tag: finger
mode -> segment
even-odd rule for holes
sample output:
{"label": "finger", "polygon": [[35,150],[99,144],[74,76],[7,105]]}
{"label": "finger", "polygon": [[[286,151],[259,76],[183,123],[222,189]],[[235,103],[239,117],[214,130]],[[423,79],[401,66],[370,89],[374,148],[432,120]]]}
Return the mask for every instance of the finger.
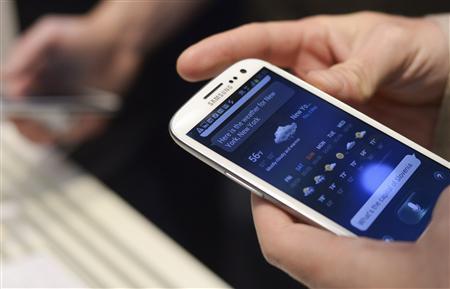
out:
{"label": "finger", "polygon": [[16,43],[14,51],[12,55],[10,55],[8,63],[6,64],[5,71],[6,75],[14,75],[24,73],[37,67],[39,67],[46,55],[50,53],[53,46],[59,36],[59,21],[53,17],[47,17],[46,19],[42,20],[34,26]]}
{"label": "finger", "polygon": [[25,76],[18,76],[11,79],[7,82],[4,88],[4,94],[6,97],[13,98],[22,97],[26,95],[28,90],[32,85],[34,81],[34,76],[32,77],[27,76],[23,75]]}
{"label": "finger", "polygon": [[[436,264],[435,266],[426,269],[431,271],[432,276],[435,276],[436,284],[445,284],[445,288],[449,288],[450,281],[449,277],[450,271],[450,187],[447,187],[442,193],[433,211],[432,219],[428,227],[425,232],[418,241],[418,246],[420,250],[418,255],[420,255],[429,260],[430,264]],[[437,259],[439,264],[436,263]]]}
{"label": "finger", "polygon": [[107,124],[109,119],[106,117],[88,114],[83,116],[76,120],[73,120],[74,124],[66,133],[61,134],[58,138],[58,142],[66,144],[75,144],[88,139],[100,133],[105,128]]}
{"label": "finger", "polygon": [[364,43],[355,48],[348,58],[342,62],[332,66],[328,69],[310,71],[305,77],[305,79],[330,94],[339,98],[362,102],[367,100],[374,95],[374,93],[396,73],[404,68],[404,64],[408,59],[408,55],[395,48],[397,48],[407,44],[401,28],[389,27],[389,31],[383,26],[379,26],[376,31],[372,32],[370,38],[364,39]]}
{"label": "finger", "polygon": [[290,225],[295,223],[295,219],[290,215],[286,212],[276,207],[271,203],[263,199],[252,194],[252,199],[251,197],[252,204],[253,216],[255,224],[257,231],[259,231],[259,226],[265,227],[274,228],[278,228]]}
{"label": "finger", "polygon": [[14,98],[18,98],[26,96],[30,96],[34,94],[38,94],[42,91],[39,89],[46,86],[40,73],[46,68],[42,67],[39,69],[37,68],[33,70],[28,71],[26,74],[22,74],[13,76],[6,79],[6,84],[4,88],[5,94],[8,97]]}
{"label": "finger", "polygon": [[449,186],[442,192],[436,205],[433,212],[433,219],[437,220],[440,219],[446,219],[447,222],[449,220],[447,220],[450,216],[450,186]]}
{"label": "finger", "polygon": [[447,241],[450,237],[450,185],[442,192],[434,209],[432,213],[432,219],[423,237],[420,241],[424,240],[424,242],[430,241],[436,245],[442,243],[442,238],[445,238]]}
{"label": "finger", "polygon": [[11,120],[15,125],[18,131],[25,137],[32,142],[40,144],[51,144],[55,142],[56,138],[52,133],[41,125],[40,126],[37,122],[23,119],[16,118]]}
{"label": "finger", "polygon": [[[301,224],[295,224],[292,218],[287,213],[268,202],[252,195],[252,200],[253,216],[258,237],[264,255],[268,262],[284,270],[300,281],[310,283],[319,278],[318,271],[320,267],[325,267],[329,260],[324,260],[324,256],[329,256],[327,248],[336,248],[334,245],[330,247],[331,243],[334,238],[331,234],[309,226]],[[317,247],[321,247],[321,252],[317,252]]]}
{"label": "finger", "polygon": [[210,37],[192,46],[183,52],[180,56],[177,63],[177,69],[180,75],[185,79],[191,81],[195,81],[210,78],[214,76],[236,61],[247,58],[258,58],[266,60],[280,66],[285,67],[293,64],[299,44],[298,30],[302,28],[299,21],[285,21],[283,22],[261,23],[248,24]]}
{"label": "finger", "polygon": [[[404,271],[396,267],[408,268],[407,264],[409,260],[404,256],[408,254],[409,244],[392,244],[360,238],[339,237],[329,232],[303,224],[295,223],[288,214],[265,201],[256,197],[252,197],[253,215],[260,244],[263,252],[268,261],[291,275],[298,280],[310,286],[351,286],[358,287],[367,284],[394,285],[389,283],[389,279],[384,280],[383,276]],[[397,277],[390,280],[398,280]]]}

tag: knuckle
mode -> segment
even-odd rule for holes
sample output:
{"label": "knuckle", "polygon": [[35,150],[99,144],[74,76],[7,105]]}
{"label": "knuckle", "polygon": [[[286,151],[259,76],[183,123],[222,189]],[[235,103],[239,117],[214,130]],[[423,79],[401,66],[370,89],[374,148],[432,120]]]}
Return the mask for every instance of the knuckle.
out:
{"label": "knuckle", "polygon": [[318,15],[309,17],[302,19],[298,20],[301,22],[308,22],[311,24],[313,24],[319,26],[323,26],[328,25],[328,24],[333,16],[326,15],[324,14],[320,14],[322,15]]}
{"label": "knuckle", "polygon": [[60,22],[61,21],[61,17],[56,15],[45,15],[47,16],[43,16],[39,22],[42,26],[51,27],[57,26]]}
{"label": "knuckle", "polygon": [[355,80],[357,82],[363,82],[367,79],[365,71],[364,66],[361,62],[362,61],[355,60],[353,61],[348,63],[346,71],[350,78]]}
{"label": "knuckle", "polygon": [[59,16],[45,16],[36,26],[34,33],[40,34],[41,38],[45,39],[48,44],[54,44],[58,42],[63,38],[65,33],[63,24],[65,23],[63,18]]}
{"label": "knuckle", "polygon": [[[327,264],[319,264],[316,262],[311,262],[309,265],[304,267],[302,271],[297,274],[302,278],[300,279],[306,280],[311,284],[324,284],[327,278],[327,274],[329,274],[329,270],[327,270],[328,266],[325,265]],[[315,287],[317,286],[312,286]]]}
{"label": "knuckle", "polygon": [[42,18],[37,25],[40,30],[46,33],[51,37],[56,37],[63,33],[62,29],[63,29],[65,21],[63,17],[51,15],[47,15]]}
{"label": "knuckle", "polygon": [[369,18],[373,19],[374,18],[378,18],[382,16],[383,14],[381,13],[368,10],[362,10],[364,11],[355,12],[354,14],[359,16],[365,19]]}
{"label": "knuckle", "polygon": [[268,263],[274,266],[279,267],[281,264],[281,260],[279,252],[279,250],[277,250],[275,246],[267,244],[268,243],[261,243],[261,248],[263,256]]}
{"label": "knuckle", "polygon": [[282,230],[278,230],[275,234],[266,235],[261,238],[259,238],[261,250],[264,257],[268,263],[276,267],[281,268],[286,261],[286,248],[284,242],[285,239],[290,237],[287,235]]}
{"label": "knuckle", "polygon": [[395,22],[384,22],[378,24],[374,26],[373,30],[374,34],[379,35],[385,40],[390,42],[391,44],[396,45],[403,43],[408,40],[409,31],[408,30],[405,26]]}
{"label": "knuckle", "polygon": [[344,76],[345,81],[345,85],[349,88],[350,92],[359,98],[366,100],[373,94],[374,90],[373,86],[370,81],[370,79],[367,73],[364,63],[358,60],[354,60],[344,64],[346,65],[337,67]]}
{"label": "knuckle", "polygon": [[241,30],[242,29],[246,31],[253,31],[262,27],[263,23],[259,22],[252,22],[245,24],[241,26]]}

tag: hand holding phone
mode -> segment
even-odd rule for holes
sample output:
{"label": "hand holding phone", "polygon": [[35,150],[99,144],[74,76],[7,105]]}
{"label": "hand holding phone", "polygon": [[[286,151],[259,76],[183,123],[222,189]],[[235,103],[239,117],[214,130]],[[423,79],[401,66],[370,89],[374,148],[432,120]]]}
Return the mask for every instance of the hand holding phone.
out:
{"label": "hand holding phone", "polygon": [[37,96],[32,96],[17,98],[8,97],[3,95],[0,98],[0,104],[2,111],[2,118],[5,120],[12,120],[20,132],[34,142],[41,143],[52,144],[56,142],[67,144],[72,144],[85,139],[99,131],[105,124],[118,110],[121,102],[119,97],[112,93],[95,89],[83,89],[76,93],[73,92],[65,95]]}
{"label": "hand holding phone", "polygon": [[[117,36],[123,34],[123,25],[111,25],[111,23],[118,24],[117,19],[108,9],[117,10],[115,5],[98,5],[94,12],[79,16],[53,15],[40,18],[17,39],[1,69],[0,78],[8,87],[7,91],[2,91],[2,97],[10,97],[2,100],[6,108],[4,114],[14,115],[13,119],[19,131],[33,142],[52,144],[56,142],[77,143],[99,132],[106,124],[107,114],[101,109],[94,112],[88,100],[77,98],[75,91],[81,87],[95,87],[118,93],[123,92],[137,72],[137,68],[142,59],[142,55],[134,50],[132,45],[123,45],[127,40]],[[27,99],[38,94],[39,98]],[[124,15],[129,12],[118,9]],[[106,94],[103,92],[94,92],[94,94]],[[91,92],[85,96],[92,96]],[[82,95],[87,93],[83,90]]]}
{"label": "hand holding phone", "polygon": [[[171,121],[170,130],[175,141],[186,150],[238,183],[288,212],[309,226],[296,224],[295,219],[274,208],[264,210],[271,215],[257,218],[262,214],[255,211],[255,220],[264,250],[282,262],[279,266],[287,266],[289,272],[298,272],[299,279],[307,281],[313,278],[329,286],[334,283],[313,274],[303,275],[309,254],[317,254],[313,264],[319,264],[326,258],[340,257],[343,262],[365,262],[372,257],[386,257],[378,262],[370,261],[361,273],[378,265],[398,266],[411,261],[409,257],[415,257],[416,246],[399,243],[386,249],[386,244],[364,239],[351,240],[336,237],[309,225],[319,226],[342,236],[365,236],[386,241],[415,241],[421,236],[430,245],[436,235],[440,236],[439,242],[448,242],[448,227],[436,224],[430,233],[422,235],[430,222],[435,205],[441,193],[450,183],[450,163],[401,135],[290,74],[266,62],[250,59],[235,64],[204,87],[177,112]],[[362,279],[354,278],[347,286],[363,286]],[[331,257],[320,255],[330,251],[319,246],[336,249]],[[352,263],[346,268],[358,268],[364,264]],[[294,247],[298,248],[290,256],[285,250]],[[344,251],[364,247],[346,256]],[[370,254],[360,258],[366,245]],[[303,240],[301,245],[291,243],[298,239]],[[273,230],[260,229],[273,226]],[[398,284],[381,282],[373,284]],[[434,221],[441,224],[445,219]],[[405,254],[406,247],[412,248]]]}
{"label": "hand holding phone", "polygon": [[188,81],[197,81],[214,77],[238,60],[249,58],[258,58],[287,69],[301,78],[333,96],[345,101],[358,104],[358,109],[426,147],[430,147],[433,139],[433,133],[441,99],[447,82],[449,70],[448,42],[443,31],[429,20],[418,18],[408,18],[372,12],[362,12],[336,16],[318,16],[292,21],[250,24],[210,37],[188,48],[178,59],[177,67],[180,75]]}
{"label": "hand holding phone", "polygon": [[253,217],[260,245],[263,253],[268,262],[287,272],[294,278],[311,288],[321,287],[326,288],[364,288],[368,287],[387,288],[428,288],[434,285],[448,286],[448,248],[450,241],[449,226],[448,221],[450,217],[450,188],[447,188],[442,194],[434,210],[434,217],[424,235],[416,243],[392,242],[387,243],[365,238],[350,238],[340,237],[300,222],[284,211],[275,207],[270,203],[260,198],[252,196]]}
{"label": "hand holding phone", "polygon": [[[437,99],[442,97],[448,73],[448,44],[439,28],[427,20],[403,18],[374,13],[358,13],[344,16],[324,16],[309,18],[299,21],[249,25],[211,37],[188,49],[178,60],[178,70],[183,77],[190,80],[204,79],[213,76],[238,59],[250,57],[259,57],[291,70],[301,77],[337,97],[353,101],[369,101],[369,105],[359,108],[420,143],[430,145],[434,123],[439,107]],[[363,238],[341,238],[307,225],[293,225],[298,221],[282,211],[266,203],[254,207],[255,221],[263,251],[273,264],[288,272],[294,277],[311,286],[374,286],[404,287],[413,286],[448,286],[448,235],[448,192],[441,197],[435,210],[433,219],[425,234],[415,243],[387,243],[373,241]],[[401,211],[404,220],[411,216],[408,211],[420,212],[413,196]],[[444,176],[438,172],[433,177],[438,180]],[[271,231],[260,229],[272,225]],[[386,241],[392,240],[394,236],[385,236]],[[359,27],[356,33],[350,33],[355,27]],[[440,160],[447,169],[448,162]],[[408,59],[407,65],[398,65]],[[253,159],[261,156],[257,151]],[[421,56],[415,53],[421,51]],[[352,258],[360,254],[359,258]]]}
{"label": "hand holding phone", "polygon": [[432,210],[441,191],[450,184],[450,163],[349,106],[279,68],[260,60],[250,59],[236,63],[209,83],[193,97],[176,113],[171,122],[170,131],[176,142],[184,148],[237,182],[310,223],[323,227],[337,234],[351,236],[357,235],[389,240],[416,240],[422,234],[430,220]]}

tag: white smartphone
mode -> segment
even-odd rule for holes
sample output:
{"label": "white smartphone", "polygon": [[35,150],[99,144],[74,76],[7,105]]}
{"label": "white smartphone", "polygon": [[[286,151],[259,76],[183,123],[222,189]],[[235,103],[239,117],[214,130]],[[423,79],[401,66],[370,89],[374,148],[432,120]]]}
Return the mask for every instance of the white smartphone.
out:
{"label": "white smartphone", "polygon": [[304,220],[340,235],[353,236],[366,236],[387,241],[397,240],[410,241],[418,239],[429,223],[434,205],[443,189],[450,184],[450,163],[442,158],[358,111],[291,74],[269,63],[255,59],[247,59],[233,65],[206,85],[185,104],[173,117],[170,123],[170,132],[175,141],[183,148],[236,182],[260,196],[269,200]]}

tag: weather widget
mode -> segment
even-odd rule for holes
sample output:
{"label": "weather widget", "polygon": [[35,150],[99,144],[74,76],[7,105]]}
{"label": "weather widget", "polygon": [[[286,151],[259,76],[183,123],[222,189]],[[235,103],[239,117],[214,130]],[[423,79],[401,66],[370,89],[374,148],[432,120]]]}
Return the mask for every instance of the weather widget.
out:
{"label": "weather widget", "polygon": [[356,234],[381,239],[388,235],[390,240],[416,240],[428,224],[432,210],[440,193],[450,182],[450,170],[346,112],[265,68],[245,85],[245,89],[231,96],[232,104],[213,112],[201,122],[188,135],[254,174]]}

